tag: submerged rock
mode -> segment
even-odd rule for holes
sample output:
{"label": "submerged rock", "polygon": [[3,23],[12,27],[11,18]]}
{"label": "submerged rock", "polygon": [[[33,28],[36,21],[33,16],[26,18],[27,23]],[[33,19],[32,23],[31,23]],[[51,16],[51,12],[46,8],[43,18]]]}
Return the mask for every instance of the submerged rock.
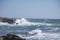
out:
{"label": "submerged rock", "polygon": [[8,34],[5,36],[0,36],[0,40],[27,40],[25,39],[24,39],[16,35],[12,34]]}

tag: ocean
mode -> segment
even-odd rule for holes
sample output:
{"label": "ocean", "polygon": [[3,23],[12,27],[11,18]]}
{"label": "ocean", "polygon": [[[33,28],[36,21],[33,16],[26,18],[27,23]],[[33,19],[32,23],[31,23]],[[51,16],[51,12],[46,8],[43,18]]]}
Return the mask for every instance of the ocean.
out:
{"label": "ocean", "polygon": [[[5,35],[9,33],[10,34],[14,34],[26,39],[27,40],[60,40],[60,19],[41,19],[27,18],[19,18],[21,19],[17,19],[16,22],[16,23],[12,24],[4,23],[0,23],[0,36]],[[19,24],[16,24],[17,22]]]}

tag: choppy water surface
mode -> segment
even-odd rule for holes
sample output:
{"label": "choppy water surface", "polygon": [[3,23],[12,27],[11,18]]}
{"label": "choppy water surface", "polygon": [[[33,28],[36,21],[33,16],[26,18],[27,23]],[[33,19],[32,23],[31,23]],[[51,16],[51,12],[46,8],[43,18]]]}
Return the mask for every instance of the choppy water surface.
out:
{"label": "choppy water surface", "polygon": [[[23,22],[19,23],[22,24],[22,25],[17,26],[19,25],[14,26],[8,25],[1,25],[0,23],[0,36],[3,35],[4,35],[8,33],[15,34],[21,37],[26,38],[26,40],[60,40],[60,19],[24,19]],[[31,24],[29,25],[27,25],[27,24]],[[24,24],[25,24],[26,24],[25,26]],[[20,18],[20,20],[21,20],[21,19]],[[13,24],[12,23],[12,25],[13,25]]]}

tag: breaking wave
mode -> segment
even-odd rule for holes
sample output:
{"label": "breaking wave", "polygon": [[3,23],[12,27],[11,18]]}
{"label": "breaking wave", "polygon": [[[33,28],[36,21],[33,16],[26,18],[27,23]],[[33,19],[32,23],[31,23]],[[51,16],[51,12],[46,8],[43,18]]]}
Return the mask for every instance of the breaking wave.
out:
{"label": "breaking wave", "polygon": [[43,33],[42,30],[38,29],[37,29],[30,31],[27,33],[31,35],[27,36],[25,34],[25,36],[18,34],[17,35],[23,38],[26,38],[28,40],[59,40],[60,38],[60,34],[58,33]]}
{"label": "breaking wave", "polygon": [[[42,21],[40,19],[37,20],[37,19],[26,19],[26,18],[16,19],[16,20],[14,20],[15,21],[15,23],[11,24],[8,23],[8,22],[0,22],[0,35],[4,35],[8,33],[12,33],[12,34],[15,34],[27,40],[60,40],[60,18],[59,21],[54,19],[54,20],[52,19],[52,20],[45,20],[45,19]],[[6,27],[5,25],[7,25]],[[54,20],[55,20],[55,21]],[[2,26],[1,25],[2,25]],[[4,26],[3,26],[4,25]],[[54,27],[53,27],[54,26]]]}
{"label": "breaking wave", "polygon": [[[29,26],[33,25],[33,26],[37,25],[38,26],[55,26],[53,25],[57,26],[54,24],[42,22],[30,22],[26,19],[24,18],[20,18],[22,19],[16,19],[15,22],[16,23],[10,24],[6,22],[4,23],[5,22],[0,22],[0,25],[4,25],[13,26]],[[60,26],[59,24],[58,26]]]}

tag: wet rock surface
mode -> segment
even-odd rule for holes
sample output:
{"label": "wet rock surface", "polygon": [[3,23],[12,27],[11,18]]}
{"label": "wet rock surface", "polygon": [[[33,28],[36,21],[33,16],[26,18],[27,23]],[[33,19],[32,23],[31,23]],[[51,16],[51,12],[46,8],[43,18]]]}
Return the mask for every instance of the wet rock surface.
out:
{"label": "wet rock surface", "polygon": [[8,34],[5,36],[0,36],[0,40],[27,40],[25,39],[24,39],[16,35],[12,34]]}

